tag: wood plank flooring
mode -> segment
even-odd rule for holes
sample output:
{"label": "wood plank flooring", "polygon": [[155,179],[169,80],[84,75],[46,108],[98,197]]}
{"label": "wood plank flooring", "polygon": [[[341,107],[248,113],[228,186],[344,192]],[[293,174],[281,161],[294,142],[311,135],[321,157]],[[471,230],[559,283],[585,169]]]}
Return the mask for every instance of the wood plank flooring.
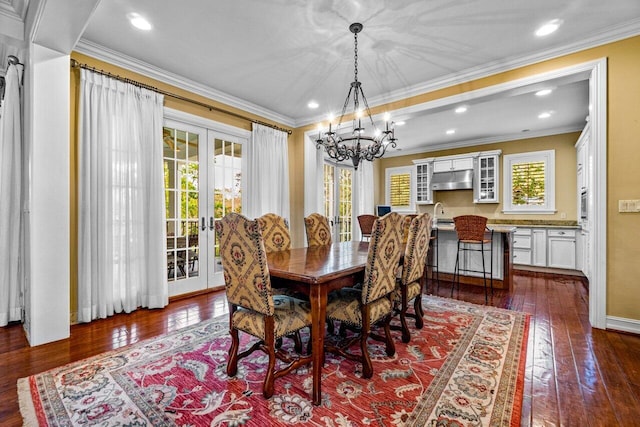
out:
{"label": "wood plank flooring", "polygon": [[[537,275],[524,275],[519,273],[514,276],[514,290],[510,293],[499,289],[489,301],[490,305],[531,313],[521,426],[640,426],[640,336],[592,329],[588,321],[588,292],[579,277],[548,277]],[[32,348],[28,346],[21,324],[0,328],[0,426],[22,426],[17,399],[16,380],[20,378],[184,327],[228,312],[223,292],[214,292],[174,301],[163,310],[142,310],[72,327],[69,339]],[[484,294],[481,288],[462,285],[460,291],[454,291],[454,298],[484,305]],[[450,295],[450,285],[442,282],[439,291],[430,285],[430,291],[446,297]]]}

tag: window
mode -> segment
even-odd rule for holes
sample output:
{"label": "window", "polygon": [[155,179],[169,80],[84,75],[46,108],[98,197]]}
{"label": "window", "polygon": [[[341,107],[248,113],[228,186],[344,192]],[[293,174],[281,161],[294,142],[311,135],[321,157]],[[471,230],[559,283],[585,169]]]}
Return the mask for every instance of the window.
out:
{"label": "window", "polygon": [[515,213],[550,214],[555,213],[555,150],[542,151],[516,154],[504,156],[504,213]]}
{"label": "window", "polygon": [[391,206],[394,212],[415,212],[414,199],[415,201],[414,166],[407,166],[401,167],[387,168],[385,184],[386,192],[386,204]]}

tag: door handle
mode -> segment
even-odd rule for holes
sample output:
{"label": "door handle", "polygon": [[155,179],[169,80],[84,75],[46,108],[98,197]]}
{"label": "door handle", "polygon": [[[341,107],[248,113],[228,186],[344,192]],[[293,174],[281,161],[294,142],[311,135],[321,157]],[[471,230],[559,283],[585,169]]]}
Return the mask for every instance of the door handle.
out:
{"label": "door handle", "polygon": [[209,230],[214,230],[214,219],[212,215],[210,218]]}
{"label": "door handle", "polygon": [[202,217],[201,220],[201,230],[204,231],[206,230],[206,222],[205,217]]}

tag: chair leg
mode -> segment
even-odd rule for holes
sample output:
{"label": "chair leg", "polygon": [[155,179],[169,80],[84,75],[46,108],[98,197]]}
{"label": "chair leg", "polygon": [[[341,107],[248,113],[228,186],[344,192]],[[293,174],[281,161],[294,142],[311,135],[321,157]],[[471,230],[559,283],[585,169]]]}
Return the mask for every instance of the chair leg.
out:
{"label": "chair leg", "polygon": [[416,328],[418,329],[422,329],[424,325],[423,318],[424,312],[423,312],[421,295],[419,295],[415,297],[414,302],[414,310],[416,314]]}
{"label": "chair leg", "polygon": [[403,300],[400,312],[401,331],[402,337],[402,342],[407,344],[410,340],[410,334],[408,325],[406,317],[407,307],[407,302],[406,304],[404,300],[405,299],[403,296]]}
{"label": "chair leg", "polygon": [[360,337],[360,348],[362,356],[363,373],[362,374],[365,379],[371,378],[373,375],[373,369],[367,345],[367,339],[369,335],[369,330],[364,331],[364,326]]}
{"label": "chair leg", "polygon": [[231,347],[229,352],[229,356],[226,369],[228,377],[234,377],[237,373],[238,358],[239,340],[239,334],[238,330],[232,327],[230,331],[231,339]]}
{"label": "chair leg", "polygon": [[393,356],[395,353],[395,345],[391,335],[391,330],[390,325],[391,317],[389,314],[384,321],[384,329],[386,341],[386,348],[385,348],[387,356]]}
{"label": "chair leg", "polygon": [[[268,365],[263,385],[263,396],[267,399],[273,395],[274,391],[275,370],[276,360],[276,354],[274,332],[273,319],[265,320],[265,349],[268,355]],[[270,329],[268,324],[269,320],[271,321]]]}
{"label": "chair leg", "polygon": [[302,351],[302,342],[301,338],[300,333],[301,332],[297,331],[290,337],[293,339],[294,343],[294,348],[295,350],[299,355]]}

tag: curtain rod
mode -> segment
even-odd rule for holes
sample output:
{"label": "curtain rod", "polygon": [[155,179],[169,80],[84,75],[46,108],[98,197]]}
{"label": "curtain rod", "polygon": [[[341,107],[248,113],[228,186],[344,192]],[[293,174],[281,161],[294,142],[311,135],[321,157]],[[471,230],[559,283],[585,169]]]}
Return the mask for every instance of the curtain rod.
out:
{"label": "curtain rod", "polygon": [[289,135],[292,135],[292,130],[284,128],[258,120],[218,107],[208,104],[180,95],[167,91],[124,77],[104,71],[80,62],[74,59],[71,59],[71,68],[82,68],[90,70],[96,73],[110,77],[123,82],[131,84],[138,87],[150,90],[168,97],[191,103],[207,109],[210,111],[216,111],[241,119],[285,132]]}

